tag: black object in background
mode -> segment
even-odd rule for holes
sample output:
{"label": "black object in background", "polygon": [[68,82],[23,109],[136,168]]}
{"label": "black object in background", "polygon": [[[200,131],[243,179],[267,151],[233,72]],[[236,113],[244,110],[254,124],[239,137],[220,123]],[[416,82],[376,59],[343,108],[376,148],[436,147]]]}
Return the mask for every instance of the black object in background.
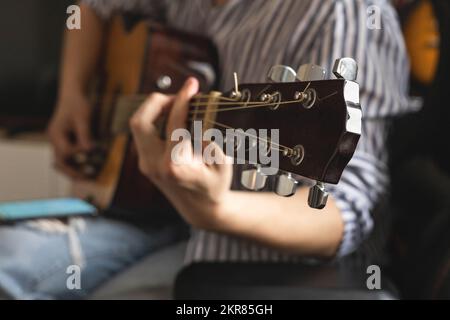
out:
{"label": "black object in background", "polygon": [[448,124],[450,120],[450,91],[448,87],[450,80],[450,3],[445,0],[432,0],[438,20],[441,37],[439,62],[435,82],[426,90],[424,108],[419,113],[408,115],[395,121],[391,137],[391,172],[393,203],[397,210],[391,247],[392,259],[392,275],[402,292],[403,297],[416,299],[425,298],[433,298],[450,299],[450,157],[450,141],[448,137]]}
{"label": "black object in background", "polygon": [[74,1],[64,0],[22,0],[18,1],[0,1],[0,8],[0,97],[0,126],[17,126],[19,131],[21,124],[25,125],[39,122],[37,118],[44,120],[49,117],[53,109],[56,95],[59,60],[61,49],[62,37],[67,17],[66,9]]}

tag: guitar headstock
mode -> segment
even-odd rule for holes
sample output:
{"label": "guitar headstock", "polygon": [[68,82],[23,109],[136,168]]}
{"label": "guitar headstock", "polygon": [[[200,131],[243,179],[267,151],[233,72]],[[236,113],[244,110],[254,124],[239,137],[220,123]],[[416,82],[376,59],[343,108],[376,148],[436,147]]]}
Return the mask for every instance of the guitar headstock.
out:
{"label": "guitar headstock", "polygon": [[320,209],[325,206],[328,196],[323,183],[336,184],[355,151],[361,132],[361,122],[362,114],[359,98],[359,85],[355,82],[357,74],[357,64],[353,59],[343,58],[336,61],[333,72],[337,79],[325,80],[326,71],[317,65],[302,65],[296,73],[292,68],[285,66],[273,66],[268,75],[269,82],[257,84],[237,84],[233,90],[224,94],[216,101],[205,105],[215,106],[211,112],[215,113],[213,121],[217,129],[238,128],[244,130],[254,129],[258,132],[262,130],[277,130],[277,139],[257,137],[256,141],[271,153],[277,153],[279,160],[274,172],[272,165],[265,165],[260,157],[251,161],[251,138],[247,146],[235,146],[246,149],[240,154],[245,156],[246,163],[253,164],[255,168],[242,172],[241,183],[245,188],[256,191],[264,188],[268,175],[276,174],[275,192],[282,196],[290,196],[294,194],[299,180],[307,180],[311,186],[308,203],[311,207]]}

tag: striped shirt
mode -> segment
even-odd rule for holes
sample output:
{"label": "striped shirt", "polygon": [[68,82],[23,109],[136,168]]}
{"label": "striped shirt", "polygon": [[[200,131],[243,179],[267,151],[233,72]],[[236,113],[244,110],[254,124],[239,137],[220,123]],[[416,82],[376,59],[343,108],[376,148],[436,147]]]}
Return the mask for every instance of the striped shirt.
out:
{"label": "striped shirt", "polygon": [[[284,64],[296,68],[305,63],[314,63],[326,68],[329,77],[335,58],[352,57],[359,63],[359,74],[357,80],[361,89],[360,96],[363,113],[362,136],[353,158],[345,170],[339,184],[327,186],[341,211],[344,224],[344,234],[337,256],[346,255],[354,251],[370,233],[374,226],[373,211],[380,198],[388,190],[386,139],[389,117],[413,110],[408,97],[409,64],[396,13],[387,0],[230,0],[225,5],[215,6],[212,0],[83,0],[105,19],[117,11],[138,12],[173,27],[210,37],[218,48],[221,72],[220,89],[230,89],[233,84],[232,72],[237,72],[241,82],[265,82],[268,69],[273,65]],[[291,261],[297,258],[243,239],[201,230],[194,230],[187,251],[187,261]],[[380,11],[380,28],[371,28],[368,19]]]}

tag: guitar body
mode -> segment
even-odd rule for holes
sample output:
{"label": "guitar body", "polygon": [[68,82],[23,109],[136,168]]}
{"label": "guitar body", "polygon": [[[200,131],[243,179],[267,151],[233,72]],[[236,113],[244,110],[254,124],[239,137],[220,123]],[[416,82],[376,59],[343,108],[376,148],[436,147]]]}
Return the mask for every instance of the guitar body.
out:
{"label": "guitar body", "polygon": [[[202,90],[208,91],[215,85],[217,62],[216,53],[211,43],[206,39],[150,25],[146,22],[127,17],[117,16],[111,20],[105,46],[104,64],[100,73],[99,99],[97,99],[93,127],[94,135],[105,151],[105,158],[94,179],[74,183],[74,192],[76,196],[89,200],[100,208],[114,207],[137,212],[152,208],[171,209],[171,206],[164,197],[138,170],[136,149],[127,129],[122,128],[114,132],[115,118],[121,119],[123,128],[127,126],[129,116],[143,101],[142,97],[156,91],[168,94],[176,93],[188,77],[195,76],[200,82]],[[131,97],[126,109],[119,101],[120,97]]]}

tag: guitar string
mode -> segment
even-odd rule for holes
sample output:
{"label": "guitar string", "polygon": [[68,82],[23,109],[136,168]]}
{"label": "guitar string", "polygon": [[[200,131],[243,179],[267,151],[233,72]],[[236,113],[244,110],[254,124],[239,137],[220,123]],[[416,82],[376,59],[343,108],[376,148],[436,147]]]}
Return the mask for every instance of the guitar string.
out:
{"label": "guitar string", "polygon": [[[263,142],[270,145],[271,147],[271,148],[276,150],[282,152],[286,150],[290,151],[294,151],[293,149],[283,145],[274,143],[273,142],[263,138],[259,138],[259,137],[249,133],[243,132],[238,131],[238,133],[254,138],[259,142]],[[228,129],[236,130],[236,129],[230,126],[212,120],[206,119],[206,122],[208,122],[214,125],[216,125],[223,128]],[[273,148],[272,146],[278,147],[278,150],[277,148]],[[282,147],[283,148],[285,149],[283,151]]]}
{"label": "guitar string", "polygon": [[[288,101],[282,102],[268,103],[262,104],[258,101],[257,104],[248,105],[247,103],[243,103],[243,106],[239,107],[232,107],[217,109],[213,111],[205,110],[207,109],[190,111],[189,114],[193,114],[196,112],[199,114],[205,114],[213,112],[216,113],[220,112],[237,111],[248,109],[259,108],[274,106],[291,104],[301,102],[299,100],[295,101]],[[210,104],[199,105],[195,104],[190,104],[194,107],[203,106],[221,106],[225,104],[217,103],[208,103]],[[236,104],[234,105],[238,105],[240,104]]]}
{"label": "guitar string", "polygon": [[[271,107],[269,106],[283,105],[295,103],[298,103],[298,101],[286,101],[282,102],[278,102],[261,104],[259,101],[258,104],[250,105],[250,106],[246,104],[245,105],[241,107],[229,108],[224,108],[212,111],[206,109],[200,110],[189,111],[189,115],[196,113],[199,114],[217,113],[221,112],[236,111],[250,109],[258,108]],[[204,105],[206,106],[220,106],[223,104],[217,103],[211,103],[209,104]],[[197,105],[192,105],[193,107],[197,107]]]}
{"label": "guitar string", "polygon": [[[257,104],[261,104],[261,102],[251,101],[244,102],[240,102],[235,99],[227,97],[221,96],[223,95],[217,96],[213,96],[209,94],[205,94],[199,93],[192,98],[197,99],[205,99],[210,100],[208,99],[223,100],[230,102],[228,103],[222,103],[222,105],[240,105]],[[197,102],[191,103],[189,107],[193,106],[196,107],[203,106],[207,106],[209,105],[208,101],[201,103]],[[301,93],[305,93],[311,85],[311,81],[306,86]],[[292,100],[292,102],[302,102],[301,98],[296,100]],[[266,87],[263,91],[256,95],[259,96],[268,88]],[[318,99],[319,101],[324,100],[329,97],[328,96],[322,99]],[[336,92],[330,95],[331,96],[338,93]]]}
{"label": "guitar string", "polygon": [[[233,111],[274,106],[286,105],[296,103],[300,103],[305,99],[300,99],[288,101],[284,101],[268,103],[254,102],[246,101],[248,102],[238,102],[234,99],[221,96],[218,97],[205,94],[197,94],[193,99],[199,99],[203,98],[207,99],[224,100],[229,102],[203,102],[205,103],[198,102],[190,103],[188,108],[196,108],[192,111],[187,114],[195,116],[192,118],[188,118],[188,121],[196,120],[197,114],[203,114]],[[287,151],[295,152],[292,148],[279,144],[273,144],[267,140],[250,134],[245,133],[246,135],[254,138],[258,141],[262,141],[271,144],[271,148],[281,152]],[[225,108],[213,110],[215,111],[205,109],[199,110],[198,107],[219,106],[225,106],[233,105],[242,105],[241,107]],[[205,119],[207,121],[215,125],[228,129],[236,129],[234,128],[211,120]],[[320,101],[323,101],[337,94],[337,91],[323,98],[316,98]],[[143,95],[134,95],[136,100],[143,98]],[[277,149],[272,147],[272,145],[282,147]],[[309,83],[303,92],[308,88],[310,84]],[[284,151],[280,148],[286,149]]]}
{"label": "guitar string", "polygon": [[[190,103],[190,107],[194,107],[195,108],[199,107],[218,106],[243,105],[240,107],[235,107],[223,108],[213,111],[216,112],[220,112],[235,111],[247,109],[267,107],[273,106],[293,104],[296,103],[300,103],[304,100],[303,99],[284,101],[267,103],[255,102],[234,103],[208,102],[201,103],[197,102]],[[205,109],[199,110],[189,111],[189,114],[198,113],[202,114],[212,112]],[[316,98],[321,102],[337,94],[337,91],[323,98]]]}
{"label": "guitar string", "polygon": [[[194,118],[188,118],[188,121],[194,121],[198,113],[202,114],[215,113],[227,111],[234,111],[238,110],[254,108],[265,107],[276,105],[283,105],[301,102],[301,99],[293,101],[289,101],[270,103],[261,104],[258,102],[256,102],[260,104],[250,106],[246,105],[248,103],[242,103],[245,105],[242,107],[217,109],[213,111],[211,110],[201,110],[195,109],[194,112],[189,112],[189,114],[194,114]],[[218,122],[207,119],[203,119],[206,121],[218,126],[228,129],[236,129],[234,128]],[[266,143],[270,143],[269,141],[250,134],[245,135],[251,136],[258,140],[258,141],[262,141]],[[289,151],[294,151],[293,149],[286,146],[280,144],[276,144],[276,145]],[[317,99],[321,101],[325,100],[338,93],[337,91],[321,99]],[[205,104],[205,106],[219,106],[225,104],[218,103],[214,103]],[[199,105],[194,103],[193,106],[196,107]],[[285,150],[278,149],[278,151],[283,151]],[[224,105],[229,105],[228,103]],[[233,104],[236,105],[236,103]]]}
{"label": "guitar string", "polygon": [[[217,100],[225,100],[228,102],[219,102],[221,103],[213,102],[212,103],[212,104],[221,105],[240,105],[257,104],[261,104],[261,101],[255,101],[239,102],[234,99],[230,98],[222,97],[206,96],[206,95],[202,97],[193,96],[194,99],[199,98],[209,99],[211,98]],[[211,102],[205,101],[202,101],[198,102],[191,102],[190,105],[195,107],[204,106],[208,106]],[[318,97],[317,98],[318,101],[323,101],[337,94],[338,92],[336,91],[322,98]],[[285,101],[284,102],[290,103],[303,102],[300,98],[295,100],[291,100]],[[305,93],[305,91],[303,91],[299,93]]]}
{"label": "guitar string", "polygon": [[[188,107],[195,110],[188,113],[191,114],[205,114],[211,112],[205,109],[199,110],[198,107],[219,106],[240,106],[242,107],[224,108],[214,111],[217,112],[238,111],[247,109],[258,108],[291,104],[297,103],[301,103],[304,99],[299,99],[295,100],[263,103],[254,101],[238,102],[234,99],[221,96],[217,97],[212,96],[207,94],[199,94],[195,96],[194,95],[194,99],[207,99],[224,100],[228,102],[200,102],[198,101],[189,103]],[[339,93],[336,91],[331,94],[327,96],[322,98],[318,97],[317,100],[321,102]],[[142,95],[135,95],[127,98],[138,100],[140,100],[145,97]],[[309,83],[302,93],[306,91],[310,84]]]}
{"label": "guitar string", "polygon": [[[246,135],[247,136],[255,138],[258,142],[264,142],[271,145],[281,147],[277,149],[276,148],[272,148],[278,151],[283,152],[286,150],[293,152],[295,151],[293,149],[283,145],[274,143],[272,141],[247,133],[243,131],[237,131],[237,133]],[[208,122],[214,125],[228,129],[237,130],[237,129],[215,121],[207,119],[204,119],[205,122]],[[201,121],[199,120],[201,119],[190,118],[186,121],[191,122],[197,120]],[[285,148],[283,149],[280,148]]]}
{"label": "guitar string", "polygon": [[[212,96],[211,94],[207,94],[199,93],[194,96],[193,99],[210,99],[212,98],[216,100],[223,100],[228,102],[229,105],[239,105],[254,104],[261,103],[254,101],[240,102],[233,98],[222,96]],[[149,95],[141,94],[130,94],[132,95],[119,96],[119,98],[112,97],[110,98],[106,97],[102,97],[102,99],[94,99],[98,101],[101,100],[100,103],[106,100],[117,100],[121,99],[130,100],[144,100]],[[310,81],[302,92],[303,94],[309,87],[311,83]],[[195,105],[197,106],[205,106],[206,102]],[[293,102],[298,102],[298,100],[293,100]],[[225,106],[227,103],[223,103]],[[322,99],[318,99],[319,101]]]}
{"label": "guitar string", "polygon": [[[209,94],[198,93],[200,94],[196,94],[193,98],[203,98],[208,99],[212,98],[216,99],[225,100],[231,102],[238,103],[238,102],[235,98],[231,98],[223,96],[224,95],[217,96],[213,96]],[[301,93],[305,93],[309,88],[311,84],[311,82],[309,82],[306,87],[305,87]],[[259,96],[264,92],[264,91],[268,89],[269,86],[266,86],[261,92],[256,95]]]}

